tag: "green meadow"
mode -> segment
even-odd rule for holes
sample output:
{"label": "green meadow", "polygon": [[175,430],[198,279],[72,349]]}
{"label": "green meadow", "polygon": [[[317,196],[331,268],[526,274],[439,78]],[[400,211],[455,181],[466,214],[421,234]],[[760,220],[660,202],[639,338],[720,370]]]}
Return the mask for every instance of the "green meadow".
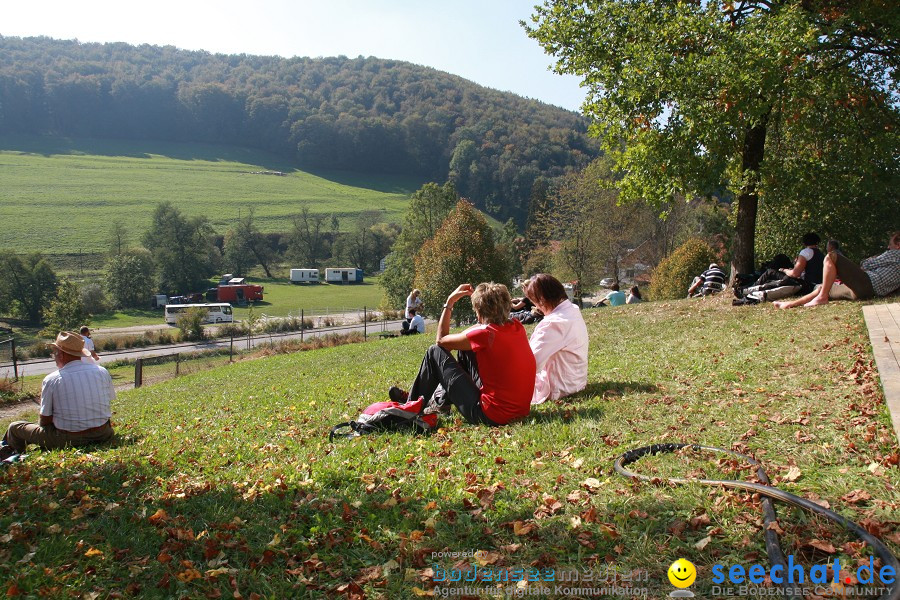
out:
{"label": "green meadow", "polygon": [[[149,226],[156,204],[169,200],[188,216],[206,216],[216,231],[222,233],[252,208],[263,232],[290,231],[292,217],[307,205],[312,213],[337,214],[344,230],[352,228],[355,217],[362,211],[380,211],[385,222],[401,221],[410,194],[424,182],[402,177],[336,172],[311,173],[297,170],[266,153],[237,148],[192,144],[3,136],[0,140],[0,224],[0,248],[21,252],[42,251],[50,255],[98,254],[106,250],[109,227],[116,221],[123,221],[135,243]],[[282,171],[286,176],[253,174],[260,171]]]}
{"label": "green meadow", "polygon": [[[331,426],[356,417],[371,402],[386,400],[390,384],[408,386],[432,337],[396,338],[244,361],[120,394],[113,408],[117,437],[112,443],[86,451],[31,452],[26,461],[0,469],[0,576],[9,597],[276,598],[409,598],[447,595],[435,582],[442,570],[478,568],[482,576],[532,568],[563,574],[617,570],[616,584],[648,589],[646,598],[664,598],[673,590],[665,574],[672,561],[685,557],[698,567],[695,596],[710,598],[713,565],[767,563],[758,496],[702,486],[633,483],[614,473],[613,460],[626,450],[659,442],[697,443],[734,449],[758,457],[775,486],[828,506],[882,538],[896,552],[900,551],[900,455],[873,362],[859,303],[835,303],[815,309],[779,311],[770,306],[736,308],[724,297],[585,310],[591,339],[588,389],[570,398],[537,406],[523,422],[495,429],[465,425],[456,415],[441,418],[440,429],[427,438],[398,433],[328,442]],[[840,561],[853,575],[872,551],[841,528],[800,510],[777,505],[782,549],[807,567]],[[642,459],[632,468],[647,475],[747,479],[753,474],[738,462],[701,452]],[[517,586],[523,595],[542,585],[534,580]],[[547,598],[580,597],[556,592],[551,584]]]}
{"label": "green meadow", "polygon": [[[264,301],[253,304],[252,309],[255,316],[299,316],[301,309],[307,314],[337,313],[365,308],[376,310],[381,304],[383,292],[378,283],[378,276],[366,276],[364,283],[348,285],[318,284],[290,284],[288,277],[269,279],[252,277],[248,279],[249,283],[264,285]],[[164,322],[163,311],[147,309],[127,309],[93,316],[91,320],[92,327],[111,328],[158,324]],[[251,307],[234,307],[234,316],[235,320],[244,320],[249,316]],[[215,282],[210,281],[210,287],[214,286]]]}

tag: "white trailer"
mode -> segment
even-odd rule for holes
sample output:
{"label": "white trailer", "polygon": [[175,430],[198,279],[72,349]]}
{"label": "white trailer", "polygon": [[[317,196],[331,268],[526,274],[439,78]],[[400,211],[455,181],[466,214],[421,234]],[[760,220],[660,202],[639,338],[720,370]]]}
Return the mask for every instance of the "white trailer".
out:
{"label": "white trailer", "polygon": [[319,269],[290,269],[290,281],[297,284],[302,283],[319,283],[320,281]]}
{"label": "white trailer", "polygon": [[363,283],[363,270],[358,268],[325,268],[325,279],[327,283]]}

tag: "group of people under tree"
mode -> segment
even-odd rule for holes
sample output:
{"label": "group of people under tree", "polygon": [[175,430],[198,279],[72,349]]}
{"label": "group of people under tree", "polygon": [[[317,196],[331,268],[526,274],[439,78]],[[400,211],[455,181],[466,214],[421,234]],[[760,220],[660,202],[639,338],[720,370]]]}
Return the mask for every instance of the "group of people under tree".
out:
{"label": "group of people under tree", "polygon": [[[786,255],[780,254],[764,265],[759,272],[747,275],[738,275],[733,286],[735,305],[755,304],[772,300],[777,308],[809,307],[825,304],[832,300],[867,300],[879,296],[886,296],[900,289],[900,231],[891,234],[885,252],[864,260],[858,265],[844,255],[837,240],[829,240],[823,253],[819,248],[821,237],[812,231],[802,237],[803,246],[793,263]],[[694,279],[688,291],[688,297],[711,295],[726,289],[728,278],[723,269],[713,262],[708,269]],[[795,295],[800,297],[790,300],[783,300]]]}

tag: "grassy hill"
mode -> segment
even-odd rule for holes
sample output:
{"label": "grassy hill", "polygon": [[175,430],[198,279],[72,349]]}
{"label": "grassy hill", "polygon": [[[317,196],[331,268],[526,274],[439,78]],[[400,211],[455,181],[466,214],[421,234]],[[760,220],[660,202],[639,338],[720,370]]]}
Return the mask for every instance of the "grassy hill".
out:
{"label": "grassy hill", "polygon": [[[538,568],[565,571],[614,567],[622,572],[643,571],[651,599],[672,591],[665,574],[670,563],[682,556],[698,566],[695,594],[710,598],[712,564],[766,564],[758,498],[694,485],[677,487],[632,484],[613,472],[613,459],[625,450],[655,442],[696,442],[750,452],[763,462],[775,486],[822,503],[875,531],[899,552],[900,457],[873,364],[859,303],[838,303],[812,310],[778,311],[769,306],[735,309],[723,298],[586,310],[591,339],[588,389],[572,398],[536,407],[525,422],[497,429],[464,425],[456,416],[442,418],[442,430],[427,438],[383,434],[330,445],[326,436],[332,425],[355,417],[368,403],[385,399],[389,384],[408,385],[431,338],[393,339],[245,362],[121,394],[114,408],[118,442],[91,452],[39,452],[0,473],[0,578],[14,592],[31,595],[136,593],[142,597],[335,597],[339,594],[403,599],[431,592],[434,566],[465,568],[474,560],[484,569]],[[805,565],[866,560],[870,551],[844,532],[805,513],[778,506],[784,551]],[[661,477],[676,474],[714,478],[750,478],[742,465],[704,455],[667,456],[639,462],[635,470]],[[433,553],[479,551],[478,558],[433,558]]]}
{"label": "grassy hill", "polygon": [[[405,177],[333,172],[310,173],[291,169],[273,155],[233,147],[192,144],[131,142],[16,136],[0,137],[0,223],[0,247],[22,252],[41,250],[51,255],[94,254],[105,251],[110,224],[118,220],[124,222],[136,242],[149,226],[152,213],[159,201],[171,200],[187,215],[206,215],[217,232],[222,233],[252,207],[262,231],[290,231],[290,218],[305,205],[314,213],[338,214],[344,229],[352,228],[354,218],[362,211],[380,210],[386,222],[401,221],[409,195],[424,182]],[[283,171],[287,176],[252,174],[261,171]]]}

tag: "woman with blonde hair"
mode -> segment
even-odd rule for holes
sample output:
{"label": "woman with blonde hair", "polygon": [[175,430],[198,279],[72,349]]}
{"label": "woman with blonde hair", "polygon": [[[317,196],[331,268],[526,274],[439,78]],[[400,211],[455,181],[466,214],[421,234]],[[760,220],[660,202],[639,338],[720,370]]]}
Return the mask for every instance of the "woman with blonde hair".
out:
{"label": "woman with blonde hair", "polygon": [[[389,391],[390,399],[397,402],[422,399],[423,405],[435,395],[441,408],[455,405],[466,421],[472,424],[502,425],[529,414],[536,373],[535,361],[523,327],[519,321],[510,319],[511,299],[506,285],[491,282],[479,284],[475,289],[469,284],[463,284],[450,294],[443,306],[436,334],[436,343],[428,349],[409,393],[393,386]],[[458,333],[449,333],[453,305],[464,297],[471,297],[478,324]],[[450,353],[457,350],[457,358]]]}

